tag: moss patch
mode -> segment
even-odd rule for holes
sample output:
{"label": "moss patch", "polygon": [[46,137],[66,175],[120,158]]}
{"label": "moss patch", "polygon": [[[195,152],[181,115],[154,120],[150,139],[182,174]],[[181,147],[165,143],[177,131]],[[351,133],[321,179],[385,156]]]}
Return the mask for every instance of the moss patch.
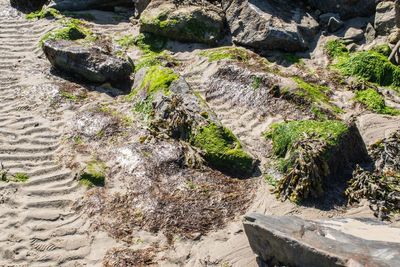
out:
{"label": "moss patch", "polygon": [[339,40],[330,40],[332,41],[328,41],[325,47],[325,52],[327,53],[329,57],[334,58],[341,56],[345,56],[349,54],[349,52],[344,43]]}
{"label": "moss patch", "polygon": [[392,51],[392,49],[388,46],[390,45],[384,44],[380,45],[378,45],[372,48],[372,51],[374,51],[380,54],[381,54],[386,57],[389,57]]}
{"label": "moss patch", "polygon": [[133,99],[137,94],[139,92],[146,89],[147,97],[140,101],[135,104],[134,111],[143,114],[147,118],[151,117],[153,109],[152,105],[153,95],[158,92],[162,92],[165,96],[170,94],[169,88],[173,82],[179,79],[179,75],[175,73],[172,69],[159,66],[150,66],[140,86],[134,89],[128,97],[128,99]]}
{"label": "moss patch", "polygon": [[38,11],[32,12],[26,15],[26,19],[31,20],[35,19],[54,18],[60,18],[62,17],[61,13],[57,10],[52,8],[42,8],[42,9]]}
{"label": "moss patch", "polygon": [[14,179],[12,179],[16,182],[27,182],[29,180],[29,176],[25,173],[15,173],[13,176]]}
{"label": "moss patch", "polygon": [[222,171],[235,175],[247,175],[251,173],[253,165],[253,158],[243,150],[239,141],[233,133],[225,127],[219,126],[211,122],[209,125],[199,128],[193,139],[193,145],[202,149],[206,152],[205,158],[210,165]]}
{"label": "moss patch", "polygon": [[368,109],[380,114],[396,115],[400,115],[400,110],[398,110],[394,108],[386,106],[385,101],[383,96],[373,89],[366,89],[368,90],[358,91],[356,93],[356,100],[366,106]]}
{"label": "moss patch", "polygon": [[250,60],[250,56],[247,50],[243,48],[237,47],[220,47],[218,48],[210,49],[202,51],[199,54],[200,56],[207,57],[209,60],[211,62],[223,60],[230,60],[240,62],[247,62]]}
{"label": "moss patch", "polygon": [[135,37],[131,35],[126,35],[116,40],[116,43],[120,45],[122,47],[126,49],[127,49],[135,45]]}
{"label": "moss patch", "polygon": [[302,121],[296,121],[274,124],[271,126],[271,130],[265,134],[266,137],[272,139],[274,153],[279,157],[285,157],[288,150],[292,147],[294,143],[301,140],[305,135],[313,135],[322,140],[327,142],[328,145],[337,146],[341,136],[348,131],[348,127],[343,123],[339,121],[332,121],[330,120],[324,121],[304,120]]}
{"label": "moss patch", "polygon": [[95,161],[93,161],[88,163],[83,173],[81,174],[80,179],[80,183],[84,185],[89,187],[98,186],[104,186],[105,184],[105,179],[107,168],[105,164],[101,162]]}
{"label": "moss patch", "polygon": [[170,95],[169,88],[172,83],[179,78],[179,75],[175,73],[172,69],[159,66],[151,66],[148,70],[144,78],[142,83],[138,89],[139,90],[146,89],[148,95],[152,95],[157,92],[162,91],[166,95]]}
{"label": "moss patch", "polygon": [[323,117],[324,113],[321,108],[327,109],[335,113],[340,113],[343,111],[333,104],[330,103],[330,99],[328,95],[330,92],[330,88],[323,86],[315,84],[309,83],[298,77],[293,78],[297,85],[299,90],[295,92],[295,94],[307,100],[312,104],[311,111],[315,114],[317,118]]}
{"label": "moss patch", "polygon": [[66,20],[63,24],[63,27],[59,29],[54,30],[44,35],[39,42],[42,47],[44,43],[44,42],[48,40],[74,40],[83,39],[87,38],[88,39],[92,37],[93,35],[92,31],[84,26],[84,23],[78,20],[74,19],[70,20]]}
{"label": "moss patch", "polygon": [[335,40],[327,43],[326,48],[325,48],[328,55],[337,61],[333,66],[339,70],[342,74],[350,76],[355,76],[370,82],[383,86],[391,86],[396,88],[400,87],[400,67],[393,64],[388,60],[387,55],[389,52],[390,48],[383,46],[379,46],[369,51],[364,51],[353,53],[346,52],[344,45],[339,41]]}

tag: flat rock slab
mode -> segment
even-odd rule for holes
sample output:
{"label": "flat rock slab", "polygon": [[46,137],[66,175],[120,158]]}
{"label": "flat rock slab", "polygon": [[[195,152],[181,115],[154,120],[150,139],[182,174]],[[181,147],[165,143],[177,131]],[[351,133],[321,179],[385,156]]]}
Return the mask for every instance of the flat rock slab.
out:
{"label": "flat rock slab", "polygon": [[58,69],[90,82],[102,83],[108,81],[121,81],[129,79],[130,74],[133,72],[133,66],[126,60],[110,55],[95,47],[87,47],[75,42],[62,40],[60,41],[50,41],[45,41],[43,48],[45,55],[54,67]]}
{"label": "flat rock slab", "polygon": [[[327,221],[309,221],[296,217],[277,217],[258,214],[252,214],[245,217],[243,224],[252,249],[266,264],[306,267],[354,266],[400,266],[400,229],[391,227],[378,222],[343,219]],[[381,232],[383,237],[379,238]]]}

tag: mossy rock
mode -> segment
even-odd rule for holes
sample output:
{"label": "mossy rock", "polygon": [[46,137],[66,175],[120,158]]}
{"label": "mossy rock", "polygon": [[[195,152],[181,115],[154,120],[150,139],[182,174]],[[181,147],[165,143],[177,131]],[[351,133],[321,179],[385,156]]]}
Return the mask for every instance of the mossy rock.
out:
{"label": "mossy rock", "polygon": [[376,47],[371,50],[351,53],[344,47],[344,44],[337,40],[335,40],[327,43],[325,48],[327,53],[336,62],[332,65],[339,70],[343,75],[354,76],[382,86],[389,86],[394,87],[398,92],[400,85],[400,67],[393,64],[388,60],[387,55],[391,49],[389,47],[383,46]]}
{"label": "mossy rock", "polygon": [[356,91],[356,95],[355,100],[360,103],[364,105],[367,109],[371,110],[379,114],[396,115],[400,115],[400,110],[396,109],[395,108],[386,106],[385,100],[383,96],[375,90],[371,88],[366,90]]}
{"label": "mossy rock", "polygon": [[301,121],[293,121],[282,123],[273,124],[270,131],[269,131],[264,135],[272,140],[274,152],[278,157],[285,157],[288,150],[292,147],[294,143],[300,141],[306,135],[314,135],[318,139],[326,141],[328,145],[334,146],[338,145],[341,136],[348,132],[348,126],[342,122],[333,120],[322,121],[308,120],[303,120]]}
{"label": "mossy rock", "polygon": [[153,33],[157,35],[162,36],[175,40],[185,42],[195,42],[209,44],[215,44],[222,36],[224,25],[222,13],[219,9],[210,7],[187,5],[176,6],[176,5],[169,3],[164,3],[160,1],[153,1],[142,14],[140,20],[140,32],[146,32]]}
{"label": "mossy rock", "polygon": [[71,41],[83,39],[88,39],[89,42],[95,40],[93,33],[89,28],[85,27],[84,23],[76,19],[71,19],[63,21],[63,27],[54,30],[49,32],[42,37],[39,42],[41,46],[48,40],[67,40]]}
{"label": "mossy rock", "polygon": [[252,173],[254,165],[254,161],[251,156],[246,153],[242,148],[240,143],[236,136],[229,130],[223,126],[219,126],[214,123],[210,123],[209,125],[201,127],[197,130],[197,132],[193,138],[193,145],[202,149],[205,153],[205,159],[211,166],[223,172],[225,172],[235,176],[247,176]]}

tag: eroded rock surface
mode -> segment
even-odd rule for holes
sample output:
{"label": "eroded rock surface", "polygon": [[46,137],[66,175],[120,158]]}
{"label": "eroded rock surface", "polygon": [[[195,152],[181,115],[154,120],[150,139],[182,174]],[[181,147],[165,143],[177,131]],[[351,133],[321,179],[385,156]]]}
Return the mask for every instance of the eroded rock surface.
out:
{"label": "eroded rock surface", "polygon": [[[252,249],[260,258],[264,262],[271,266],[278,265],[307,267],[310,266],[319,267],[336,266],[398,266],[400,263],[400,229],[387,227],[381,228],[383,225],[372,222],[365,222],[361,227],[357,227],[357,221],[352,220],[348,221],[344,219],[340,220],[324,221],[321,222],[304,220],[297,217],[280,217],[266,216],[259,214],[252,214],[245,217],[243,224]],[[393,242],[379,240],[379,229],[383,229],[385,233],[389,231],[393,238]],[[347,233],[337,230],[344,224],[343,228],[347,228]],[[366,234],[373,235],[375,234],[375,238],[372,238]],[[366,232],[363,234],[356,234],[363,231]]]}
{"label": "eroded rock surface", "polygon": [[308,2],[312,7],[316,8],[325,13],[327,12],[338,13],[343,19],[357,17],[370,16],[374,14],[375,10],[376,0],[308,0]]}
{"label": "eroded rock surface", "polygon": [[318,23],[310,16],[303,11],[299,5],[295,5],[290,1],[280,1],[270,0],[266,1],[254,0],[245,1],[241,0],[234,0],[232,1],[223,1],[223,7],[226,13],[226,16],[234,42],[241,45],[262,50],[278,49],[292,52],[306,50],[309,46],[317,31]]}
{"label": "eroded rock surface", "polygon": [[69,41],[53,41],[49,40],[44,43],[43,49],[46,56],[54,67],[61,70],[69,73],[79,78],[92,82],[100,83],[108,81],[119,81],[128,79],[133,70],[132,65],[127,61],[108,54],[95,47],[88,47]]}
{"label": "eroded rock surface", "polygon": [[185,42],[196,42],[210,44],[215,44],[222,36],[224,25],[224,19],[222,10],[215,6],[210,4],[204,6],[191,4],[178,4],[173,1],[152,1],[149,6],[145,9],[141,15],[141,26],[140,28],[141,32],[148,32],[167,37],[172,39]]}

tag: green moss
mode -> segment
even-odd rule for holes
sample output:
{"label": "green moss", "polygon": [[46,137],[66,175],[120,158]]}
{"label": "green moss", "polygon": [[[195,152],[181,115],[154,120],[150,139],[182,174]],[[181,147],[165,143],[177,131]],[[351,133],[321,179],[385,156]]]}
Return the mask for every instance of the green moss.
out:
{"label": "green moss", "polygon": [[165,48],[168,41],[167,38],[155,35],[156,34],[146,33],[142,33],[140,34],[134,38],[134,44],[145,53],[158,53],[162,52]]}
{"label": "green moss", "polygon": [[257,76],[253,76],[252,79],[253,80],[252,83],[252,88],[255,90],[259,89],[261,85],[262,81],[262,78]]}
{"label": "green moss", "polygon": [[140,86],[132,91],[128,97],[128,100],[133,100],[137,93],[143,90],[146,90],[147,94],[146,98],[136,103],[133,110],[138,113],[144,114],[144,119],[150,119],[153,112],[153,108],[152,104],[153,100],[153,95],[158,92],[162,92],[165,96],[170,94],[169,88],[172,83],[178,79],[179,79],[179,75],[175,73],[172,69],[159,66],[151,66],[147,71]]}
{"label": "green moss", "polygon": [[118,44],[122,47],[126,49],[127,49],[135,45],[135,37],[131,35],[126,35],[121,38],[117,39],[116,42]]}
{"label": "green moss", "polygon": [[101,162],[95,161],[93,161],[88,163],[83,173],[81,174],[80,179],[80,183],[84,185],[89,187],[98,186],[104,186],[105,182],[105,179],[107,168],[105,164]]}
{"label": "green moss", "polygon": [[310,83],[306,82],[298,76],[293,78],[297,85],[299,90],[295,92],[297,95],[311,102],[312,103],[312,107],[311,111],[318,117],[323,117],[323,115],[320,107],[331,110],[335,113],[340,113],[343,111],[336,106],[330,103],[330,99],[328,95],[330,93],[330,89],[328,87]]}
{"label": "green moss", "polygon": [[383,86],[391,86],[400,87],[400,67],[393,64],[383,55],[374,51],[364,51],[352,54],[347,57],[342,57],[338,59],[338,63],[335,65],[343,74],[348,75],[356,76],[366,80],[370,82],[376,83]]}
{"label": "green moss", "polygon": [[243,150],[239,141],[231,131],[224,127],[211,123],[209,125],[199,128],[193,139],[193,145],[202,149],[206,152],[205,158],[210,165],[222,171],[238,175],[247,175],[252,171],[253,163],[253,158]]}
{"label": "green moss", "polygon": [[247,62],[250,60],[250,56],[247,50],[243,48],[237,47],[220,47],[218,48],[210,49],[202,51],[198,54],[201,56],[207,57],[209,60],[211,62],[223,60],[230,60],[240,62]]}
{"label": "green moss", "polygon": [[142,83],[138,89],[141,90],[146,88],[148,95],[152,95],[157,92],[162,91],[166,95],[170,95],[169,88],[172,83],[180,77],[171,69],[159,66],[152,66],[147,71]]}
{"label": "green moss", "polygon": [[85,24],[80,21],[75,19],[70,19],[72,20],[68,20],[64,21],[63,26],[62,28],[54,30],[46,34],[42,37],[40,41],[40,45],[43,46],[44,42],[48,40],[74,40],[83,39],[87,38],[87,39],[91,38],[93,34],[91,30],[85,27],[84,25]]}
{"label": "green moss", "polygon": [[29,176],[25,173],[15,173],[13,176],[15,181],[18,182],[27,182],[29,180]]}
{"label": "green moss", "polygon": [[298,56],[295,54],[294,54],[287,53],[283,54],[283,59],[290,64],[300,64],[300,65],[304,63],[302,59]]}
{"label": "green moss", "polygon": [[325,121],[303,120],[301,121],[294,121],[275,124],[271,125],[271,130],[265,134],[266,137],[272,139],[274,153],[279,157],[284,157],[289,149],[293,146],[294,143],[304,138],[304,134],[310,135],[314,135],[322,140],[326,141],[328,145],[334,146],[338,144],[341,136],[348,131],[348,127],[343,123],[339,121],[335,121],[329,120]]}
{"label": "green moss", "polygon": [[57,10],[52,8],[42,8],[41,10],[30,13],[26,15],[26,19],[31,20],[35,19],[54,18],[60,18],[62,17],[61,13]]}
{"label": "green moss", "polygon": [[398,110],[394,108],[386,106],[385,101],[383,96],[373,89],[366,89],[368,90],[358,91],[356,93],[356,101],[357,101],[365,105],[367,108],[380,114],[396,115],[400,115],[400,110]]}
{"label": "green moss", "polygon": [[385,44],[381,44],[383,45],[378,45],[372,48],[371,50],[383,55],[383,56],[388,57],[389,57],[392,51],[392,50],[389,45]]}
{"label": "green moss", "polygon": [[325,47],[325,52],[327,53],[329,57],[334,58],[341,56],[345,56],[349,54],[349,52],[344,43],[339,40],[330,40],[332,41],[328,41]]}

